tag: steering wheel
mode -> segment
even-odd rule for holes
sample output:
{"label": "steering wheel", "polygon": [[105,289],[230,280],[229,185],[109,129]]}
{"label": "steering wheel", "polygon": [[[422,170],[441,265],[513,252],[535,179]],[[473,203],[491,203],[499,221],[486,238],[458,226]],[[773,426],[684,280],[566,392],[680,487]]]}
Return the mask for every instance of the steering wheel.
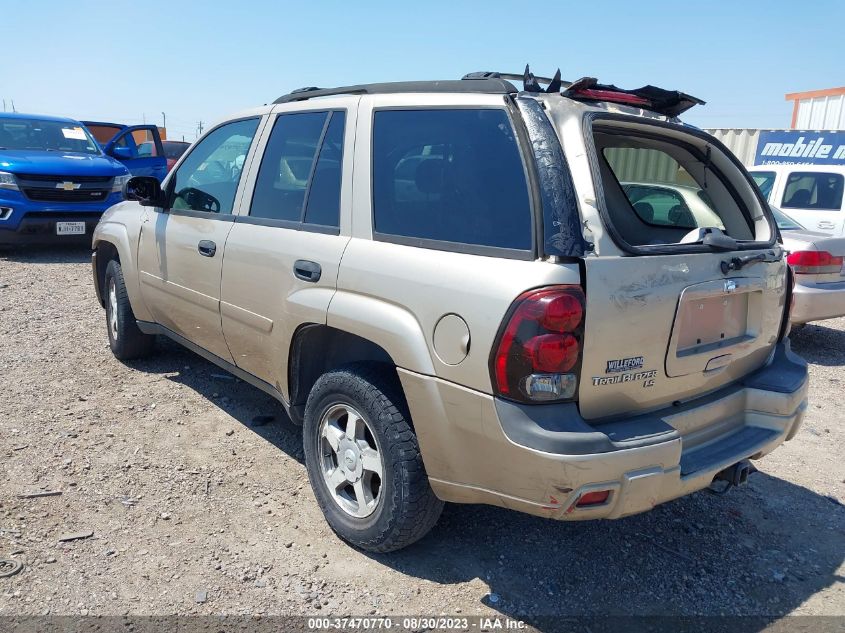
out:
{"label": "steering wheel", "polygon": [[190,187],[185,187],[177,193],[177,197],[181,198],[188,206],[191,210],[219,213],[221,208],[219,200],[213,196],[196,188]]}

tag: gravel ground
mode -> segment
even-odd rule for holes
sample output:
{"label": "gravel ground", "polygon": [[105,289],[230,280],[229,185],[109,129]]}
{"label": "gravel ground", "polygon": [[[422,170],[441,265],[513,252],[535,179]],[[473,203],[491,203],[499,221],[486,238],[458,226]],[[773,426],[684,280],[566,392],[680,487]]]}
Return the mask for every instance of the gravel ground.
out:
{"label": "gravel ground", "polygon": [[[0,580],[0,615],[43,614],[421,614],[508,615],[741,614],[746,615],[845,614],[845,475],[842,383],[845,379],[845,318],[810,327],[795,335],[793,348],[811,362],[810,411],[798,437],[761,461],[749,485],[723,497],[702,493],[661,506],[650,513],[613,522],[558,523],[489,507],[450,505],[431,535],[408,550],[389,555],[368,555],[343,544],[327,527],[313,498],[304,469],[300,434],[271,398],[172,343],[162,342],[155,358],[123,366],[108,351],[104,315],[94,298],[87,250],[39,250],[0,252],[0,478],[0,557],[24,562],[23,572]],[[61,490],[60,496],[20,499],[18,494]],[[64,535],[92,533],[90,537],[60,543]],[[277,416],[266,424],[255,416]]]}

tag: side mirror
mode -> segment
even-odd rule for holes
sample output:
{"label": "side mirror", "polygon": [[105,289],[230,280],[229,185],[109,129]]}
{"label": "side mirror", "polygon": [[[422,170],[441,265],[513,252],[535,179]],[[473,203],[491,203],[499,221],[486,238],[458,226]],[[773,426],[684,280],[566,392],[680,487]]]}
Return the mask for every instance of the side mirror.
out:
{"label": "side mirror", "polygon": [[123,146],[113,146],[108,149],[108,153],[115,158],[119,160],[130,160],[135,158],[132,148]]}
{"label": "side mirror", "polygon": [[129,179],[123,189],[123,195],[125,200],[137,201],[143,206],[166,208],[168,206],[165,194],[161,187],[160,182],[156,178],[148,176],[136,176]]}

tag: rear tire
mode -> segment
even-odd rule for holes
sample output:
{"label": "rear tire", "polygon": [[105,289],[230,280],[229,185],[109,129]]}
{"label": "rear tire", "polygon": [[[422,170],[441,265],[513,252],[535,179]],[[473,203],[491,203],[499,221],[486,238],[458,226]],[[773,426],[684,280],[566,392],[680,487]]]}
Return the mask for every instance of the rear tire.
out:
{"label": "rear tire", "polygon": [[124,361],[131,360],[147,356],[152,352],[155,342],[155,336],[145,334],[138,328],[136,319],[131,307],[126,289],[121,267],[119,261],[113,260],[108,263],[105,274],[104,285],[107,329],[111,351],[117,359]]}
{"label": "rear tire", "polygon": [[312,389],[306,405],[303,428],[305,461],[312,489],[329,525],[341,538],[362,549],[374,552],[390,552],[406,547],[423,537],[437,522],[444,504],[434,494],[428,482],[416,436],[410,425],[410,418],[394,369],[387,366],[361,363],[348,366],[322,375]]}

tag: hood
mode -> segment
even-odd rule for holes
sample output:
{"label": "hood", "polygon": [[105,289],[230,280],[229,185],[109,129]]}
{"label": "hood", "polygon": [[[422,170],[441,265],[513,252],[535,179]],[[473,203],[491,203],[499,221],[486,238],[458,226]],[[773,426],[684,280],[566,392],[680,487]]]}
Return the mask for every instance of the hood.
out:
{"label": "hood", "polygon": [[22,175],[32,174],[37,175],[75,176],[116,176],[128,173],[127,169],[119,162],[102,154],[91,154],[68,152],[33,150],[0,150],[0,170]]}
{"label": "hood", "polygon": [[840,238],[832,237],[826,234],[816,232],[796,230],[782,230],[781,235],[785,249],[791,252],[806,250],[815,250],[826,251],[836,256],[845,256],[845,238]]}

